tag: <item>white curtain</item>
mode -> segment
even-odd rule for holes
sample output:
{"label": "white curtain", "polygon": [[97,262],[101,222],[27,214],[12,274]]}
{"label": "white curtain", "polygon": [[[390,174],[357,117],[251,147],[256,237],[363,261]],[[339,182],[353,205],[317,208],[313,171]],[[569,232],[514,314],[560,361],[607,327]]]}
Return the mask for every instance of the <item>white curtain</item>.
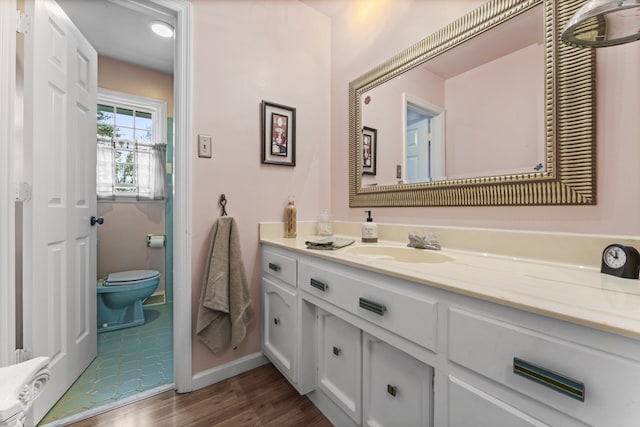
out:
{"label": "white curtain", "polygon": [[112,200],[115,198],[114,191],[114,144],[111,138],[105,138],[99,137],[97,143],[97,198]]}
{"label": "white curtain", "polygon": [[[136,147],[137,169],[136,173],[138,190],[137,200],[163,200],[167,199],[166,176],[166,144],[143,144],[137,143]],[[115,200],[114,188],[115,184],[114,167],[114,155],[115,143],[109,138],[99,137],[97,143],[97,198],[103,200]]]}
{"label": "white curtain", "polygon": [[138,169],[137,173],[138,185],[138,200],[163,200],[167,198],[166,179],[166,144],[142,145],[138,144],[137,149],[137,163]]}

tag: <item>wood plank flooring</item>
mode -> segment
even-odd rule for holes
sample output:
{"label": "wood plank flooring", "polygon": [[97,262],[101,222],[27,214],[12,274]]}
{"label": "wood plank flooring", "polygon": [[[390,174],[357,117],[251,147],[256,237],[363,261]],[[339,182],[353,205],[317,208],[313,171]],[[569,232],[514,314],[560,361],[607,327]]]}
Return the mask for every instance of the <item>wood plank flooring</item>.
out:
{"label": "wood plank flooring", "polygon": [[146,399],[73,424],[74,427],[98,427],[115,426],[122,427],[209,426],[226,426],[230,427],[247,426],[262,426],[285,427],[289,426],[328,427],[332,425],[312,403],[306,396],[300,396],[272,364],[267,364],[224,381],[190,393],[180,394],[170,391]]}

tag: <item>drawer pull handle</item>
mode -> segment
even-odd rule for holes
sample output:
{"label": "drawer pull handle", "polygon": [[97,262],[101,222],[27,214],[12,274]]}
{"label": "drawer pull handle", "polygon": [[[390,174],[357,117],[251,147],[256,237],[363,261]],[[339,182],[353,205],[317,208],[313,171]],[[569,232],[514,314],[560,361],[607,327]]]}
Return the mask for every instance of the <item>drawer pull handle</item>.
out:
{"label": "drawer pull handle", "polygon": [[387,386],[387,393],[392,396],[395,397],[396,397],[397,393],[397,386],[393,386],[389,384]]}
{"label": "drawer pull handle", "polygon": [[585,387],[584,383],[572,379],[541,367],[530,363],[516,357],[514,357],[513,364],[513,373],[519,375],[550,388],[558,392],[580,401],[584,403],[585,395]]}
{"label": "drawer pull handle", "polygon": [[280,323],[280,319],[276,317],[277,318],[272,319],[274,320],[274,324],[277,325],[281,324]]}
{"label": "drawer pull handle", "polygon": [[379,315],[384,315],[386,308],[385,306],[366,299],[361,297],[359,299],[359,307],[372,312]]}
{"label": "drawer pull handle", "polygon": [[279,272],[281,270],[281,266],[277,264],[269,262],[268,265],[269,269],[275,272]]}
{"label": "drawer pull handle", "polygon": [[312,278],[310,280],[310,285],[315,288],[323,292],[324,292],[328,289],[328,285],[322,282]]}
{"label": "drawer pull handle", "polygon": [[339,356],[341,352],[341,349],[335,346],[334,345],[332,351],[335,356]]}

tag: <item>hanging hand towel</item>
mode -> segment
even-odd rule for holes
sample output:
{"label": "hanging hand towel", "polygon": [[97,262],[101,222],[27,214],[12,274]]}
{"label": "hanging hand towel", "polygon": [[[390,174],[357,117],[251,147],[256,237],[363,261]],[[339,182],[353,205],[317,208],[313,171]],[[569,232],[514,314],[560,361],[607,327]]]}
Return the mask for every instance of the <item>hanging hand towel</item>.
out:
{"label": "hanging hand towel", "polygon": [[196,333],[200,340],[215,353],[220,352],[230,341],[233,348],[237,347],[246,335],[246,328],[254,316],[250,295],[240,248],[238,228],[234,219],[230,217],[221,217],[214,224],[212,232],[212,238],[207,261],[197,318]]}

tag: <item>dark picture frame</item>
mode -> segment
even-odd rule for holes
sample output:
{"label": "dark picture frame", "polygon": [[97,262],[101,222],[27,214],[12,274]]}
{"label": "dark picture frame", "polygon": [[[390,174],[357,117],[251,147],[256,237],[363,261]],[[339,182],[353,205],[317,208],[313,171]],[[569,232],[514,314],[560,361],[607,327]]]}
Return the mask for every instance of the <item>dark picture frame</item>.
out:
{"label": "dark picture frame", "polygon": [[377,159],[377,129],[368,127],[363,127],[362,132],[362,151],[361,155],[362,163],[362,173],[368,175],[376,175]]}
{"label": "dark picture frame", "polygon": [[295,108],[262,100],[261,105],[261,117],[262,163],[289,166],[295,166],[295,160],[296,112]]}

